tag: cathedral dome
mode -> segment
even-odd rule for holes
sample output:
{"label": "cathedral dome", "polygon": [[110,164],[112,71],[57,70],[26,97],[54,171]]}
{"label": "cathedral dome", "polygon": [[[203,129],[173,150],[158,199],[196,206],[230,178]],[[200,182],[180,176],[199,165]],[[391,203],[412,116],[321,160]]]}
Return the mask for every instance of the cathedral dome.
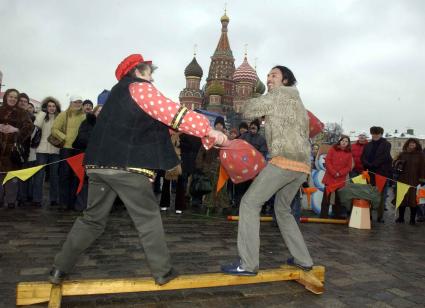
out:
{"label": "cathedral dome", "polygon": [[186,77],[191,76],[193,76],[201,78],[203,74],[203,71],[201,67],[196,60],[195,56],[193,59],[188,65],[185,69],[184,73]]}
{"label": "cathedral dome", "polygon": [[213,81],[208,87],[206,91],[207,93],[207,95],[220,95],[220,96],[224,95],[225,90],[224,89],[223,85],[221,84],[217,81]]}
{"label": "cathedral dome", "polygon": [[229,18],[226,14],[226,13],[221,17],[220,21],[223,22],[229,22],[230,19]]}
{"label": "cathedral dome", "polygon": [[257,83],[257,79],[258,79],[257,75],[255,71],[250,65],[247,60],[247,57],[245,57],[243,62],[235,71],[233,76],[233,80],[236,82],[241,82],[243,81],[252,83],[253,85]]}
{"label": "cathedral dome", "polygon": [[255,93],[261,94],[261,95],[265,93],[266,89],[266,88],[263,82],[259,79],[258,78],[255,89]]}

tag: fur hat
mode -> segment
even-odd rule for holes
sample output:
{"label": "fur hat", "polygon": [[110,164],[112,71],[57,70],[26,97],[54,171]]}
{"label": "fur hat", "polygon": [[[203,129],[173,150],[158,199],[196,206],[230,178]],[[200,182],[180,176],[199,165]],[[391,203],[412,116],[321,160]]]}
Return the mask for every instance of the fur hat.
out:
{"label": "fur hat", "polygon": [[225,122],[223,117],[222,116],[219,116],[215,119],[214,124],[214,128],[218,123],[222,124],[223,127],[225,127]]}

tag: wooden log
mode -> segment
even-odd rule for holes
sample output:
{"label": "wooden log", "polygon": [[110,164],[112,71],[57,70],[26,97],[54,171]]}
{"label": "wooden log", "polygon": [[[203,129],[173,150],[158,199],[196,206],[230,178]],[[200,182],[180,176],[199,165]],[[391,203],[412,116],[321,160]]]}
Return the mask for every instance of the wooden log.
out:
{"label": "wooden log", "polygon": [[52,285],[51,289],[49,302],[48,307],[49,308],[59,308],[61,307],[62,291],[61,285]]}
{"label": "wooden log", "polygon": [[[305,217],[301,217],[300,220],[301,223],[317,223],[338,224],[348,224],[348,220],[342,219],[331,219],[323,218]],[[263,222],[269,222],[273,221],[273,217],[269,216],[262,216],[264,217],[260,217],[260,221]],[[239,216],[227,216],[227,220],[230,221],[237,221],[239,220]]]}
{"label": "wooden log", "polygon": [[[303,275],[303,271],[295,267],[288,266],[275,269],[260,270],[256,276],[237,276],[227,275],[220,273],[211,273],[195,275],[185,275],[179,276],[163,286],[157,286],[152,278],[138,278],[104,279],[75,280],[63,281],[61,296],[85,295],[121,293],[155,291],[186,289],[204,288],[239,285],[280,281],[293,280],[301,282],[307,280]],[[52,289],[52,284],[48,282],[22,282],[17,285],[16,305],[30,305],[49,301]],[[311,272],[320,282],[324,280],[324,266],[315,266]]]}

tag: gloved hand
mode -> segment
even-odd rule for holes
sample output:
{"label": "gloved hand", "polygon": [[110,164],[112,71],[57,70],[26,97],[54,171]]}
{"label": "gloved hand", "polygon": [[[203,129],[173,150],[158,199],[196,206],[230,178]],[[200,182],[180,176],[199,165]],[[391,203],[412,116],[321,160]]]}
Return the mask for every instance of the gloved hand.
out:
{"label": "gloved hand", "polygon": [[208,134],[208,137],[210,137],[214,139],[214,144],[219,146],[225,144],[228,140],[227,136],[223,133],[217,130],[211,129]]}

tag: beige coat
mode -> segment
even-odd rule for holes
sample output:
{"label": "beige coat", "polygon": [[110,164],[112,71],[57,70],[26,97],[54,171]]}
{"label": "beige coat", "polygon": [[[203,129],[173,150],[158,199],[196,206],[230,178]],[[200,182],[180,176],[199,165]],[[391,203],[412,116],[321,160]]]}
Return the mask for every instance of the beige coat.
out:
{"label": "beige coat", "polygon": [[47,139],[51,133],[51,131],[54,121],[54,115],[49,115],[49,121],[45,122],[46,113],[42,111],[40,111],[37,115],[35,120],[34,125],[38,127],[42,130],[42,134],[41,139],[39,146],[36,149],[36,153],[57,154],[59,154],[59,149],[48,142]]}
{"label": "beige coat", "polygon": [[[65,140],[64,148],[72,148],[72,145],[78,134],[78,131],[81,124],[86,118],[85,113],[81,110],[74,110],[68,109],[68,110],[60,113],[55,120],[53,124],[52,130],[52,134],[56,137],[61,140]],[[66,128],[65,127],[65,122],[67,123]]]}
{"label": "beige coat", "polygon": [[281,86],[271,90],[265,95],[248,100],[243,107],[243,116],[248,119],[253,119],[265,116],[265,135],[269,152],[271,157],[283,157],[290,160],[303,163],[310,165],[310,147],[308,138],[309,134],[309,125],[307,113],[302,102],[296,87],[291,87]]}

